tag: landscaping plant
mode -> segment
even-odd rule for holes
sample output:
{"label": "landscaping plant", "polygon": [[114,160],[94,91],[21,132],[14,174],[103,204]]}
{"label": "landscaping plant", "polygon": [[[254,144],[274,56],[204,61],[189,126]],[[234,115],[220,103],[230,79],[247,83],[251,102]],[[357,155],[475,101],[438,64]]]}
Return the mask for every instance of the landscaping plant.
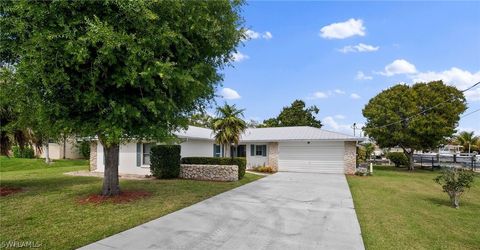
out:
{"label": "landscaping plant", "polygon": [[468,170],[452,167],[454,168],[447,168],[443,170],[441,175],[434,178],[435,182],[441,185],[444,192],[445,192],[449,195],[452,207],[459,208],[460,198],[465,191],[470,188],[474,180],[474,172]]}
{"label": "landscaping plant", "polygon": [[177,178],[180,173],[181,145],[156,145],[151,148],[150,159],[151,162],[150,167],[152,175],[157,178],[162,179]]}
{"label": "landscaping plant", "polygon": [[394,163],[395,167],[405,166],[409,164],[408,158],[406,157],[404,153],[398,152],[391,152],[386,155],[386,156],[390,161]]}

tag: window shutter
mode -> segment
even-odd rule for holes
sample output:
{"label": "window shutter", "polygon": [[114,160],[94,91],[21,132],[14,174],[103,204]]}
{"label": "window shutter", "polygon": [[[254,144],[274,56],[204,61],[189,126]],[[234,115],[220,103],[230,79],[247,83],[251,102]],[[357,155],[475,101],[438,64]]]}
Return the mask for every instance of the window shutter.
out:
{"label": "window shutter", "polygon": [[255,156],[255,146],[253,143],[251,146],[251,156]]}
{"label": "window shutter", "polygon": [[213,157],[216,157],[216,144],[213,144]]}
{"label": "window shutter", "polygon": [[266,156],[267,154],[267,145],[263,145],[264,149],[263,152],[263,156]]}
{"label": "window shutter", "polygon": [[136,164],[139,168],[141,165],[141,143],[137,143],[136,146]]}

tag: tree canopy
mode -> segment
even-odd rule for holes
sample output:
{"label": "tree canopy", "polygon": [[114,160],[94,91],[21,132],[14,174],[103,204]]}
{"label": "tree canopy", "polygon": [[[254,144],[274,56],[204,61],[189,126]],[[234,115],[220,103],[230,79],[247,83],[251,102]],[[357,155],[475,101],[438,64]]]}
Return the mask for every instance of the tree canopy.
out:
{"label": "tree canopy", "polygon": [[453,135],[460,119],[460,114],[466,110],[466,101],[463,93],[454,87],[445,85],[442,81],[434,81],[427,83],[417,83],[411,86],[399,84],[383,91],[369,101],[362,111],[364,116],[367,120],[364,130],[367,135],[375,140],[380,147],[393,147],[398,146],[402,148],[410,160],[410,169],[413,169],[412,155],[414,150],[424,150],[437,148],[446,138]]}
{"label": "tree canopy", "polygon": [[99,0],[95,1],[2,1],[0,18],[1,30],[1,44],[0,53],[3,65],[14,65],[18,85],[25,86],[27,96],[37,99],[46,117],[55,122],[55,126],[83,136],[97,136],[104,146],[106,158],[105,165],[105,183],[112,181],[112,185],[104,186],[104,195],[118,194],[118,144],[131,139],[161,139],[169,136],[173,130],[187,126],[189,114],[204,106],[213,98],[215,89],[223,77],[218,71],[232,60],[232,54],[244,35],[240,13],[241,1],[118,1]]}
{"label": "tree canopy", "polygon": [[471,132],[465,131],[463,131],[458,134],[454,136],[454,143],[455,143],[462,146],[462,151],[465,152],[469,152],[476,151],[480,150],[480,148],[478,148],[478,145],[480,141],[480,137],[479,136],[475,136],[473,131]]}
{"label": "tree canopy", "polygon": [[284,107],[280,113],[277,117],[268,119],[263,121],[263,127],[274,127],[297,126],[308,126],[320,128],[322,127],[321,121],[316,119],[315,115],[319,113],[319,108],[315,106],[306,107],[305,101],[300,100],[295,100],[290,106]]}

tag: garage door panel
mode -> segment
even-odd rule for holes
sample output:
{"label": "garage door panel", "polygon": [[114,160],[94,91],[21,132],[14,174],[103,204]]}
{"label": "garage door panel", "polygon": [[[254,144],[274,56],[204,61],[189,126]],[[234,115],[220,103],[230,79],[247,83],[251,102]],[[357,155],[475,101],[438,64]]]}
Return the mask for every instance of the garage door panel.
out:
{"label": "garage door panel", "polygon": [[344,142],[313,142],[309,143],[305,142],[291,142],[287,143],[279,143],[279,171],[304,172],[335,173],[344,173]]}

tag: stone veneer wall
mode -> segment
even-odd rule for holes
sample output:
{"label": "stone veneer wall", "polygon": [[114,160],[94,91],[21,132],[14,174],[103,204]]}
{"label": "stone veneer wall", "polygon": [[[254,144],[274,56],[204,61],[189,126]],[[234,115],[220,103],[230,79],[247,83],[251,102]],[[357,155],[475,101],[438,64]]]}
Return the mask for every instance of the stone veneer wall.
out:
{"label": "stone veneer wall", "polygon": [[279,153],[278,146],[278,142],[272,142],[268,144],[268,165],[272,167],[275,171],[278,171],[278,157]]}
{"label": "stone veneer wall", "polygon": [[186,164],[181,164],[180,169],[180,173],[179,178],[188,179],[201,180],[224,181],[238,181],[238,166],[234,165],[208,165]]}
{"label": "stone veneer wall", "polygon": [[344,168],[345,174],[355,174],[356,168],[356,142],[349,141],[345,141],[347,142],[344,142],[345,147],[344,158],[344,164],[345,164]]}
{"label": "stone veneer wall", "polygon": [[97,142],[95,141],[91,141],[90,146],[90,156],[89,160],[90,166],[90,171],[95,171],[97,168]]}

